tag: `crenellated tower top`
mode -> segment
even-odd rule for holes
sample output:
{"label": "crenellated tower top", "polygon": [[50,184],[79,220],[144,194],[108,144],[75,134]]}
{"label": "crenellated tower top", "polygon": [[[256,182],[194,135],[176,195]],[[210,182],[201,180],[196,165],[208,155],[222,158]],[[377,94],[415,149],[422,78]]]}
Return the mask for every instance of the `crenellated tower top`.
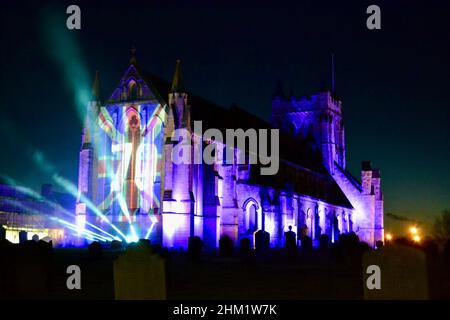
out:
{"label": "crenellated tower top", "polygon": [[333,171],[333,163],[336,162],[340,167],[345,168],[345,132],[342,114],[342,104],[329,90],[308,96],[299,98],[292,95],[288,98],[279,95],[275,96],[272,102],[272,119],[273,125],[295,137],[300,137],[306,139],[311,136],[315,139],[313,149],[321,150],[323,162],[326,168],[331,172]]}

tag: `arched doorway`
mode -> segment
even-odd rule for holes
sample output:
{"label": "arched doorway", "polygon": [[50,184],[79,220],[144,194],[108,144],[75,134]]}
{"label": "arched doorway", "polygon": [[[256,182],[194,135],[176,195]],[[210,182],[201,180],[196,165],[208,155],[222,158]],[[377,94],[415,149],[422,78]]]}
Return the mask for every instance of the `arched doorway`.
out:
{"label": "arched doorway", "polygon": [[255,233],[259,230],[264,230],[265,225],[264,220],[262,214],[262,209],[257,201],[253,198],[249,198],[244,202],[243,209],[243,214],[242,225],[239,229],[241,230],[240,238],[249,238],[252,243],[253,247],[255,243]]}
{"label": "arched doorway", "polygon": [[244,213],[244,224],[243,229],[245,233],[254,232],[258,230],[263,229],[264,225],[262,215],[262,211],[257,201],[252,198],[248,198],[244,203],[243,209]]}

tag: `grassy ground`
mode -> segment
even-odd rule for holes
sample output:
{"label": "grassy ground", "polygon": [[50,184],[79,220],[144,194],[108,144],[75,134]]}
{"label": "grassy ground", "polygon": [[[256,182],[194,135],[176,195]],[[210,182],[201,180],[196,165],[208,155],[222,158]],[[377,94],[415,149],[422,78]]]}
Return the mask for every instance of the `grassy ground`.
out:
{"label": "grassy ground", "polygon": [[[237,255],[225,258],[215,254],[205,255],[194,261],[188,258],[186,253],[172,252],[166,262],[167,295],[169,299],[359,299],[363,298],[362,277],[359,264],[353,265],[333,263],[319,254],[304,255],[288,258],[284,252],[272,252],[264,257],[256,257],[244,258]],[[49,297],[61,299],[114,299],[113,268],[112,262],[120,252],[106,250],[102,258],[94,260],[88,259],[87,249],[56,249],[53,256],[52,275]],[[82,271],[82,290],[68,290],[66,286],[66,267],[72,264],[79,265]]]}
{"label": "grassy ground", "polygon": [[168,299],[188,299],[193,297],[203,299],[361,299],[363,294],[362,287],[362,273],[358,272],[359,268],[351,268],[336,264],[331,264],[315,256],[311,257],[300,257],[293,259],[288,259],[282,254],[273,253],[264,259],[254,259],[246,261],[237,257],[229,258],[222,258],[214,256],[207,257],[197,262],[188,261],[183,255],[174,255],[168,267]]}
{"label": "grassy ground", "polygon": [[[273,250],[262,256],[255,255],[245,256],[236,253],[231,257],[220,257],[217,253],[205,254],[194,260],[189,258],[186,252],[165,252],[165,263],[167,298],[172,300],[181,299],[354,299],[363,299],[363,275],[360,255],[346,256],[336,259],[328,252],[317,250],[307,253],[298,252],[294,255],[289,255],[283,250]],[[0,298],[103,299],[114,299],[113,262],[122,251],[109,249],[103,251],[103,256],[93,259],[89,257],[87,249],[53,249],[53,253],[44,259],[20,249],[12,252],[3,252],[0,256]],[[430,298],[448,299],[449,293],[443,283],[448,283],[450,274],[432,263],[428,268],[430,280]],[[68,290],[66,284],[69,275],[65,272],[69,265],[77,265],[81,268],[82,290]]]}

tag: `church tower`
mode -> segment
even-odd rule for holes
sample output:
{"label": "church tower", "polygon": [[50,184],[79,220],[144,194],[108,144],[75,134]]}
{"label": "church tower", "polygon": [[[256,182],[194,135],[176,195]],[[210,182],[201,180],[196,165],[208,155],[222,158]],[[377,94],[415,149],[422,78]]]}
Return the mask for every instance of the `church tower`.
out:
{"label": "church tower", "polygon": [[[186,157],[185,151],[189,153],[189,157],[192,157],[193,148],[191,140],[192,134],[190,120],[190,109],[188,103],[188,95],[184,87],[181,69],[181,61],[177,60],[172,82],[171,88],[168,94],[168,117],[164,135],[164,139],[165,143],[164,147],[165,153],[164,187],[162,221],[163,229],[163,245],[169,247],[187,247],[187,241],[189,237],[194,235],[194,207],[195,201],[193,195],[193,183],[192,174],[193,170],[192,161],[184,162],[180,161],[181,158]],[[176,131],[177,137],[173,138]],[[183,150],[179,152],[176,150]]]}
{"label": "church tower", "polygon": [[272,121],[275,126],[280,128],[295,137],[299,136],[303,139],[313,138],[314,142],[314,148],[321,152],[323,164],[331,174],[335,163],[345,170],[346,165],[345,154],[345,131],[342,113],[342,103],[329,91],[322,92],[308,97],[303,97],[299,99],[292,95],[288,99],[284,96],[282,88],[279,86],[274,96],[272,104]]}
{"label": "church tower", "polygon": [[321,153],[322,163],[350,202],[354,210],[352,215],[353,229],[362,240],[374,246],[377,241],[383,240],[383,197],[381,187],[380,171],[372,168],[369,162],[364,162],[361,171],[361,183],[346,170],[345,128],[342,113],[342,102],[330,91],[324,91],[307,97],[297,98],[293,96],[286,97],[279,84],[274,95],[272,105],[272,121],[274,125],[292,136],[314,141],[313,148]]}

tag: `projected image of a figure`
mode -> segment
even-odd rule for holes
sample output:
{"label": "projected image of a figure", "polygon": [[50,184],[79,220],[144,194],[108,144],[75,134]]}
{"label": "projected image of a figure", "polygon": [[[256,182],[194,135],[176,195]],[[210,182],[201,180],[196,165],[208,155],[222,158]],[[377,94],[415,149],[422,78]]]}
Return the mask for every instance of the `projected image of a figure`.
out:
{"label": "projected image of a figure", "polygon": [[[145,213],[159,208],[159,188],[158,188],[160,173],[157,169],[159,164],[162,138],[161,133],[161,121],[157,118],[152,120],[153,113],[148,120],[150,106],[132,105],[118,108],[114,111],[112,123],[102,126],[104,130],[104,135],[100,137],[100,144],[105,146],[104,153],[101,157],[105,162],[99,166],[99,178],[104,178],[99,183],[99,192],[104,183],[105,191],[109,188],[110,194],[100,194],[99,199],[107,200],[113,192],[113,198],[122,197],[130,214]],[[122,117],[116,130],[109,130],[114,123],[114,118]],[[111,204],[109,201],[102,204],[102,210],[108,210]],[[143,126],[141,122],[145,120],[148,124]]]}
{"label": "projected image of a figure", "polygon": [[[160,211],[162,149],[163,145],[164,108],[145,84],[139,82],[135,76],[136,71],[132,65],[111,98],[109,102],[103,105],[98,101],[91,101],[88,107],[89,119],[84,129],[82,149],[80,153],[80,177],[79,182],[80,198],[77,205],[77,215],[86,215],[86,220],[107,229],[106,224],[119,228],[126,236],[120,240],[132,241],[149,235],[156,214]],[[107,222],[103,216],[107,217]]]}
{"label": "projected image of a figure", "polygon": [[130,210],[134,210],[138,208],[138,189],[136,183],[137,174],[136,173],[136,169],[142,162],[137,163],[137,151],[140,145],[140,120],[139,122],[138,117],[135,113],[131,112],[128,117],[128,121],[127,136],[129,148],[131,149],[130,162],[127,169],[125,167],[126,175],[125,183],[126,193],[127,205]]}

